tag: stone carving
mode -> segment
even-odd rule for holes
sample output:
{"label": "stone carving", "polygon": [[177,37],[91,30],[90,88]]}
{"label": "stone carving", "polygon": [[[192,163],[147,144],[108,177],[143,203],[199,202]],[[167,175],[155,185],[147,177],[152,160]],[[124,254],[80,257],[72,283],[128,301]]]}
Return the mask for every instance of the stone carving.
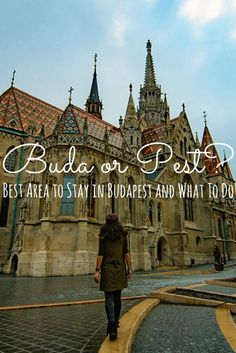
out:
{"label": "stone carving", "polygon": [[51,201],[50,197],[49,197],[45,198],[45,199],[43,207],[43,218],[47,218],[51,216]]}
{"label": "stone carving", "polygon": [[25,220],[29,219],[30,213],[30,208],[29,201],[26,197],[25,194],[23,198],[24,199],[22,199],[20,207],[20,211],[19,220]]}

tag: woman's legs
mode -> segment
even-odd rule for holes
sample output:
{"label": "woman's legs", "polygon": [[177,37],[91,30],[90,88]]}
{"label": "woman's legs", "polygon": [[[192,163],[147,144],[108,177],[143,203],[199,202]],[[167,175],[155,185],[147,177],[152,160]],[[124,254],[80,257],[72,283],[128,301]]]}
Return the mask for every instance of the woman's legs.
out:
{"label": "woman's legs", "polygon": [[107,317],[109,323],[111,322],[115,322],[114,304],[114,292],[106,291],[105,292],[105,306]]}
{"label": "woman's legs", "polygon": [[121,308],[121,290],[118,290],[114,292],[114,311],[115,321],[118,325],[120,316]]}
{"label": "woman's legs", "polygon": [[107,336],[109,333],[110,339],[111,340],[115,340],[117,337],[117,329],[116,318],[115,314],[117,311],[115,303],[116,292],[111,292],[105,291],[105,307],[108,321],[107,332]]}
{"label": "woman's legs", "polygon": [[116,290],[118,291],[111,291],[113,292],[107,291],[105,291],[105,305],[108,322],[118,322],[119,320],[121,308],[121,290]]}

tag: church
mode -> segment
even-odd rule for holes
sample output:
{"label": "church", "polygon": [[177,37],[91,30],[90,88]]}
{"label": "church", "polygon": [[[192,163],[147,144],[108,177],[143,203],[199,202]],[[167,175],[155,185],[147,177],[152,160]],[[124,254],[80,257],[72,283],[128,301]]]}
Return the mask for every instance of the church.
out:
{"label": "church", "polygon": [[[13,74],[11,86],[0,95],[0,157],[1,161],[0,178],[0,271],[4,273],[14,273],[19,276],[70,276],[93,273],[98,249],[98,234],[107,214],[111,212],[117,213],[122,224],[128,233],[128,243],[132,256],[132,266],[134,270],[154,270],[161,266],[185,266],[214,262],[213,251],[217,247],[224,262],[230,259],[236,259],[236,220],[235,183],[225,155],[222,162],[214,144],[206,119],[201,141],[192,132],[184,106],[177,117],[171,117],[166,94],[161,93],[161,87],[156,81],[152,52],[152,45],[149,39],[146,45],[146,62],[144,83],[140,88],[139,104],[136,110],[130,84],[126,113],[116,127],[102,118],[103,107],[98,88],[97,59],[95,55],[93,79],[85,110],[72,103],[71,88],[68,105],[62,110],[15,87]],[[198,171],[193,169],[196,162],[193,151],[199,151]],[[194,172],[189,173],[186,166]]]}

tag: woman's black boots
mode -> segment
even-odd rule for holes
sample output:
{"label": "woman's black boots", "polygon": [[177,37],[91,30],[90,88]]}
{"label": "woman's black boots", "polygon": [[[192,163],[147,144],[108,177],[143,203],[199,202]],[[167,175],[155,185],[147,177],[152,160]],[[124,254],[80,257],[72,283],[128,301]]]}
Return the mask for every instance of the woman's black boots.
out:
{"label": "woman's black boots", "polygon": [[108,322],[107,331],[107,336],[109,333],[109,337],[112,342],[113,340],[117,339],[117,324],[114,322],[110,322],[109,324]]}

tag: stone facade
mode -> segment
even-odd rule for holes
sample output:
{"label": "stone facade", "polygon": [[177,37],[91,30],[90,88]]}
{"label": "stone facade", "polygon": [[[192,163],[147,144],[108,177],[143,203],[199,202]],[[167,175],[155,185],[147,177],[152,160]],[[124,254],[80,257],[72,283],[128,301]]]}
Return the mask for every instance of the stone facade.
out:
{"label": "stone facade", "polygon": [[[12,170],[20,170],[30,156],[33,146],[28,144],[38,143],[45,148],[45,170],[39,174],[28,173],[24,170],[15,174],[7,173],[1,165],[0,176],[0,185],[3,196],[4,185],[21,185],[23,192],[16,197],[11,189],[11,198],[2,197],[1,207],[0,246],[0,256],[1,270],[7,273],[14,272],[20,276],[50,276],[73,275],[93,273],[98,246],[98,232],[108,212],[117,212],[121,222],[128,231],[128,237],[134,270],[148,270],[163,265],[176,266],[213,262],[213,251],[215,244],[219,247],[223,258],[236,258],[236,217],[235,198],[230,195],[209,195],[209,182],[219,187],[223,183],[231,187],[234,193],[234,181],[228,164],[216,169],[215,161],[206,158],[200,160],[199,167],[205,166],[205,171],[201,173],[176,173],[173,168],[175,163],[179,163],[183,168],[185,161],[193,168],[193,157],[188,152],[200,149],[213,142],[207,126],[205,126],[202,143],[193,137],[184,106],[178,117],[171,119],[166,95],[162,101],[160,86],[156,85],[150,41],[148,42],[146,64],[145,81],[140,93],[139,109],[136,113],[132,93],[132,85],[124,119],[120,119],[118,128],[104,121],[101,113],[102,105],[98,93],[96,62],[91,92],[86,104],[86,112],[71,103],[71,97],[64,112],[12,86],[0,96],[0,156],[2,164],[9,149],[24,144],[15,154],[10,154],[6,161]],[[81,168],[86,165],[88,169],[94,168],[89,174],[80,169],[75,173],[65,171],[58,173],[51,171],[50,163],[61,171],[68,163],[71,146],[75,146],[75,154],[71,163],[73,170]],[[139,195],[122,197],[110,196],[122,186],[126,191],[140,185],[141,191]],[[42,152],[39,146],[33,155],[39,159],[29,162],[30,171],[40,171],[44,165],[39,158]],[[129,167],[125,173],[118,172],[117,168],[109,173],[101,172],[101,165],[107,163],[112,164],[115,159],[122,170]],[[189,188],[193,193],[187,197],[180,197],[178,191],[181,185]],[[144,164],[137,159],[137,151],[148,144],[140,155],[143,161],[147,162],[145,168],[150,174],[143,173]],[[161,148],[153,142],[163,142],[172,148],[173,156],[169,162],[165,163],[171,153],[167,146]],[[157,153],[161,162],[154,170]],[[64,197],[60,197],[60,187],[64,189]],[[73,190],[76,196],[65,197]],[[75,185],[75,189],[66,187],[69,183]],[[30,186],[36,191],[29,194]],[[219,158],[217,151],[212,151]],[[46,186],[49,193],[44,193]]]}

